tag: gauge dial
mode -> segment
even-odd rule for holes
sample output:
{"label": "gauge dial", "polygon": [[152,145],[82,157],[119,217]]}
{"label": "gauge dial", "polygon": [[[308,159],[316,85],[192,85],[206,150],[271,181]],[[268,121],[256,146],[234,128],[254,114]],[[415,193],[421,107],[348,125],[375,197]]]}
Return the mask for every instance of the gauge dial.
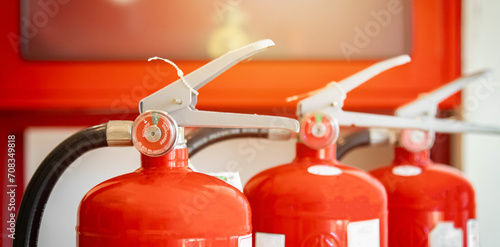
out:
{"label": "gauge dial", "polygon": [[433,146],[434,142],[434,136],[435,136],[433,132],[428,132],[420,130],[410,129],[405,129],[401,131],[400,141],[401,145],[406,149],[412,152],[419,152],[424,150],[429,149]]}
{"label": "gauge dial", "polygon": [[132,137],[135,147],[142,153],[149,156],[161,156],[172,150],[176,146],[178,128],[177,124],[170,116],[163,112],[159,111],[147,111],[136,118],[132,131]]}
{"label": "gauge dial", "polygon": [[339,130],[339,126],[337,122],[328,115],[320,112],[308,114],[301,120],[301,125],[300,138],[303,143],[312,148],[316,149],[320,149],[325,148],[335,143],[338,137]]}

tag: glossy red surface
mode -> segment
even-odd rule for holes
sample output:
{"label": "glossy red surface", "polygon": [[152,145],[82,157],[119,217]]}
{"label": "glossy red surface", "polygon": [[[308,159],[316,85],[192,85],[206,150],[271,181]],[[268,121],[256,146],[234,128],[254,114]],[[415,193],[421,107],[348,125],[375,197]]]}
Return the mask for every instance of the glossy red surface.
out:
{"label": "glossy red surface", "polygon": [[[370,173],[382,182],[386,188],[388,196],[389,214],[389,247],[396,247],[402,246],[409,247],[429,247],[429,234],[435,227],[437,223],[445,221],[453,222],[455,228],[461,228],[463,232],[463,246],[467,246],[467,221],[475,218],[475,194],[472,186],[461,174],[458,170],[450,166],[434,163],[429,159],[429,150],[416,153],[412,153],[402,148],[396,148],[394,164],[374,170]],[[403,165],[412,165],[421,169],[421,173],[411,176],[394,175],[393,169]]]}
{"label": "glossy red surface", "polygon": [[[362,170],[340,164],[335,158],[336,146],[331,146],[326,149],[316,150],[309,148],[303,144],[297,143],[297,157],[289,164],[278,166],[259,173],[250,180],[245,187],[244,192],[248,199],[252,208],[254,235],[258,232],[285,234],[286,247],[303,246],[348,246],[348,240],[347,228],[351,222],[379,219],[379,230],[380,246],[386,246],[387,230],[387,198],[383,186],[374,178]],[[335,175],[318,175],[310,168],[318,165],[324,168],[333,167],[332,172],[337,168],[343,173]],[[329,169],[324,169],[327,174]]]}
{"label": "glossy red surface", "polygon": [[[0,82],[0,110],[76,110],[103,110],[111,114],[136,113],[138,101],[178,78],[174,70],[158,62],[134,61],[29,61],[23,58],[20,53],[20,43],[29,42],[20,32],[22,26],[20,21],[21,1],[0,1],[0,9],[2,16],[0,47]],[[419,92],[427,92],[461,76],[461,0],[420,0],[411,2],[411,63],[381,74],[350,93],[346,103],[347,109],[393,109],[416,98]],[[281,115],[295,112],[296,102],[285,103],[285,98],[320,88],[333,80],[339,81],[367,67],[377,61],[352,61],[327,59],[329,60],[256,61],[238,64],[201,89],[198,109],[204,109],[256,113],[266,112]],[[186,74],[205,64],[208,61],[174,61]],[[460,103],[460,97],[454,97],[440,106],[447,108],[456,108]],[[334,34],[334,30],[319,29],[318,37]],[[137,16],[131,11],[125,20],[133,22]],[[54,2],[77,4],[68,0],[49,0],[45,2]],[[187,29],[184,31],[196,37],[196,32]],[[65,5],[61,4],[61,11],[65,10]],[[101,25],[111,25],[107,22]],[[380,92],[385,92],[381,98]]]}
{"label": "glossy red surface", "polygon": [[251,227],[250,208],[247,200],[241,192],[217,178],[194,172],[188,168],[188,156],[187,149],[176,149],[166,155],[154,158],[142,155],[142,167],[134,172],[111,179],[98,185],[86,194],[80,205],[77,229],[78,246],[161,246],[169,247],[180,246],[194,247],[203,246],[238,246],[239,237],[251,234]]}

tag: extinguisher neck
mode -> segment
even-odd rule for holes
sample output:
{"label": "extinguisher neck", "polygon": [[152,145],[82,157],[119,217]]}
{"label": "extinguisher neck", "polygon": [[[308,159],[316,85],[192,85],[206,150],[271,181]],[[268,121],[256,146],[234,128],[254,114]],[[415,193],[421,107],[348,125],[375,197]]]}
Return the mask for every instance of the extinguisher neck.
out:
{"label": "extinguisher neck", "polygon": [[326,148],[322,149],[314,149],[309,147],[303,143],[297,143],[296,146],[296,159],[299,160],[308,159],[313,160],[317,160],[330,161],[335,160],[336,162],[336,144],[334,144]]}
{"label": "extinguisher neck", "polygon": [[409,164],[414,165],[425,166],[431,164],[432,162],[430,159],[430,150],[425,150],[417,152],[412,152],[407,150],[407,149],[400,147],[396,147],[395,152],[394,165]]}
{"label": "extinguisher neck", "polygon": [[188,167],[188,148],[177,148],[162,156],[156,157],[152,157],[142,154],[141,155],[141,161],[143,169],[152,169],[159,168],[170,169],[175,168]]}

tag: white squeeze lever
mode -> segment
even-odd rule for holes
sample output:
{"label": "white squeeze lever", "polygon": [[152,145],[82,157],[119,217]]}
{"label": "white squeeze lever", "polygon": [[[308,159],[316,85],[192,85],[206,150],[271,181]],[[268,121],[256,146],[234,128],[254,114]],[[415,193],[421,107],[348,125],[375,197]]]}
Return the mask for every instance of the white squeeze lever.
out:
{"label": "white squeeze lever", "polygon": [[[477,125],[449,119],[421,118],[415,116],[423,113],[434,114],[436,105],[440,101],[461,88],[467,83],[473,80],[475,77],[457,81],[453,84],[432,93],[413,104],[405,107],[399,111],[402,116],[392,116],[342,111],[345,94],[377,74],[393,67],[409,62],[409,57],[405,55],[386,60],[378,63],[338,83],[334,83],[329,85],[324,89],[314,91],[315,94],[299,102],[297,110],[297,115],[301,121],[301,131],[299,136],[304,143],[314,148],[321,148],[333,144],[336,140],[338,136],[338,126],[373,127],[378,127],[388,129],[414,129],[432,132],[438,132],[455,133],[469,131],[491,133],[500,133],[500,127]],[[433,108],[425,107],[430,104]]]}
{"label": "white squeeze lever", "polygon": [[452,95],[462,90],[469,84],[482,80],[491,80],[494,73],[490,70],[484,70],[455,80],[437,89],[423,95],[417,99],[400,107],[395,111],[395,115],[401,117],[422,119],[432,128],[425,132],[413,129],[405,129],[400,132],[387,132],[387,130],[370,129],[370,134],[380,137],[389,135],[394,135],[398,137],[391,139],[399,139],[400,144],[410,151],[417,152],[426,149],[430,149],[434,143],[434,132],[448,133],[477,132],[500,134],[500,127],[494,126],[479,125],[465,122],[448,119],[436,119],[435,117],[437,112],[438,104]]}
{"label": "white squeeze lever", "polygon": [[139,104],[139,110],[141,114],[135,121],[132,130],[132,140],[137,149],[144,154],[151,156],[161,156],[173,149],[177,145],[185,145],[183,127],[212,127],[235,128],[250,128],[281,129],[298,132],[300,124],[296,120],[282,117],[218,112],[200,111],[196,109],[198,89],[234,65],[274,44],[271,40],[262,40],[229,52],[214,60],[185,76],[181,70],[172,62],[166,59],[155,57],[149,60],[162,60],[171,64],[177,69],[180,79],[141,100]]}
{"label": "white squeeze lever", "polygon": [[481,80],[491,81],[493,76],[493,70],[485,70],[483,71],[477,72],[470,75],[459,78],[453,81],[446,84],[439,88],[428,93],[424,93],[417,99],[400,107],[395,111],[395,115],[405,117],[419,117],[430,116],[435,117],[437,112],[438,104],[448,98],[452,95],[464,89],[468,85],[474,82]]}
{"label": "white squeeze lever", "polygon": [[298,103],[297,112],[297,116],[301,116],[306,113],[322,109],[334,109],[332,108],[340,109],[343,107],[346,94],[370,79],[379,74],[394,67],[405,64],[411,61],[411,59],[407,54],[395,57],[377,63],[345,79],[339,82],[332,82],[327,84],[326,88],[313,91],[307,94],[312,96],[309,96]]}
{"label": "white squeeze lever", "polygon": [[[324,88],[310,92],[308,97],[299,102],[297,108],[297,115],[301,123],[301,130],[299,136],[300,140],[310,147],[317,149],[324,148],[335,143],[339,135],[339,126],[378,127],[396,127],[401,125],[407,127],[418,128],[423,124],[418,121],[390,116],[371,114],[350,112],[346,112],[342,110],[347,93],[373,77],[391,68],[405,64],[412,60],[408,55],[401,55],[377,63],[339,82],[334,82],[330,83]],[[400,123],[395,124],[396,120]]]}
{"label": "white squeeze lever", "polygon": [[[452,133],[472,132],[493,133],[500,133],[500,128],[496,126],[479,125],[450,119],[436,119],[435,115],[438,103],[460,90],[464,88],[467,84],[479,79],[486,79],[491,78],[491,71],[486,71],[456,80],[424,96],[417,100],[402,107],[396,111],[398,117],[391,123],[386,125],[385,127],[399,129],[403,128],[410,129],[419,129],[433,132]],[[377,125],[373,125],[370,127],[377,127]]]}
{"label": "white squeeze lever", "polygon": [[286,129],[292,131],[297,132],[299,127],[297,121],[287,118],[271,116],[264,116],[244,114],[200,111],[195,108],[197,101],[197,97],[196,90],[202,87],[210,81],[237,63],[269,47],[274,46],[274,42],[270,39],[258,41],[238,49],[229,52],[203,66],[160,90],[141,100],[139,104],[139,111],[142,113],[149,110],[160,110],[166,112],[175,119],[179,126],[202,127],[218,127],[259,128],[269,128]]}

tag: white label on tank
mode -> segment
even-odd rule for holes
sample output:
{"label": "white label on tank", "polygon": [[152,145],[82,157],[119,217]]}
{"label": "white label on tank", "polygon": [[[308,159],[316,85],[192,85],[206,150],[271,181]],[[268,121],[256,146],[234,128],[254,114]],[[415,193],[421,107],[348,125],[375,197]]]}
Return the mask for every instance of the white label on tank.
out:
{"label": "white label on tank", "polygon": [[238,239],[238,247],[252,247],[252,234],[247,234],[249,235],[241,236]]}
{"label": "white label on tank", "polygon": [[479,222],[475,219],[469,219],[467,223],[467,246],[470,247],[478,247],[480,246],[479,241]]}
{"label": "white label on tank", "polygon": [[255,247],[285,247],[285,236],[284,234],[264,233],[260,232],[256,232],[255,237]]}
{"label": "white label on tank", "polygon": [[315,175],[330,176],[334,176],[342,174],[342,170],[338,168],[333,166],[323,165],[313,165],[315,166],[311,166],[306,170],[310,173]]}
{"label": "white label on tank", "polygon": [[422,173],[422,169],[420,167],[411,165],[399,165],[401,166],[397,166],[392,169],[392,173],[395,175],[404,176],[416,176]]}
{"label": "white label on tank", "polygon": [[429,247],[463,247],[463,231],[459,228],[455,228],[453,222],[439,222],[429,234]]}
{"label": "white label on tank", "polygon": [[348,247],[380,247],[380,234],[379,225],[380,227],[379,219],[374,219],[372,220],[361,221],[355,222],[350,222],[347,227],[348,241]]}

